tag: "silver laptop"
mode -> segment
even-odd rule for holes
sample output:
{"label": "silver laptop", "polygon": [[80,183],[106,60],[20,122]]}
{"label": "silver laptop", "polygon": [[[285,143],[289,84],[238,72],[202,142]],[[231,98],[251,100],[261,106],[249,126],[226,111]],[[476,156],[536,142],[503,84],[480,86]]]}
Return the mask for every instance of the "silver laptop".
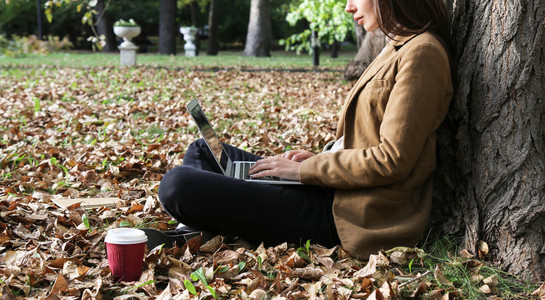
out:
{"label": "silver laptop", "polygon": [[186,105],[186,107],[196,124],[198,129],[224,175],[248,181],[267,184],[294,185],[299,185],[303,183],[297,181],[284,179],[276,177],[249,178],[248,171],[255,162],[249,161],[232,161],[206,117],[196,98],[194,99]]}

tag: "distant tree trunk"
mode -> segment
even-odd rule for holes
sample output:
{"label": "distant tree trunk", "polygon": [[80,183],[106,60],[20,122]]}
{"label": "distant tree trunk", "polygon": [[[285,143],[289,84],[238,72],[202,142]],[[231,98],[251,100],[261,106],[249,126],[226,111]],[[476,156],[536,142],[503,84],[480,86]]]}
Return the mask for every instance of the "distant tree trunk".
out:
{"label": "distant tree trunk", "polygon": [[[349,64],[345,69],[344,76],[346,80],[354,80],[359,78],[363,73],[368,66],[381,51],[384,47],[386,43],[385,36],[379,29],[375,32],[366,34],[359,48],[355,58]],[[364,27],[362,26],[356,26],[359,27]]]}
{"label": "distant tree trunk", "polygon": [[272,32],[270,8],[270,4],[269,0],[252,0],[251,3],[250,17],[249,22],[245,48],[243,54],[245,56],[269,57],[272,44]]}
{"label": "distant tree trunk", "polygon": [[219,0],[210,0],[209,23],[208,44],[207,51],[207,55],[217,55],[219,50],[218,31],[218,23],[217,19],[218,11]]}
{"label": "distant tree trunk", "polygon": [[356,20],[354,20],[355,30],[356,40],[357,44],[357,48],[360,49],[362,45],[364,39],[366,35],[366,32],[363,26],[359,25],[358,25]]}
{"label": "distant tree trunk", "polygon": [[177,0],[160,0],[160,8],[159,31],[159,41],[158,54],[176,54],[176,37],[178,32],[176,24]]}
{"label": "distant tree trunk", "polygon": [[[191,17],[192,26],[199,29],[200,25],[198,21],[199,7],[199,6],[196,0],[195,0],[190,3]],[[197,36],[195,40],[196,51],[196,55],[200,54],[199,53],[200,47],[200,38],[198,33]]]}
{"label": "distant tree trunk", "polygon": [[37,20],[37,36],[39,40],[42,40],[43,38],[42,16],[41,9],[41,0],[36,0],[36,4]]}
{"label": "distant tree trunk", "polygon": [[115,34],[113,32],[113,23],[109,17],[108,12],[107,14],[107,9],[103,0],[98,0],[96,6],[95,4],[95,9],[97,13],[94,17],[97,33],[100,36],[104,35],[106,44],[102,49],[103,52],[115,52],[118,50],[116,40]]}
{"label": "distant tree trunk", "polygon": [[543,94],[545,78],[545,2],[529,0],[491,1],[486,0],[456,0],[453,21],[453,33],[455,48],[453,53],[454,65],[458,67],[455,78],[455,93],[447,119],[438,133],[438,169],[436,173],[435,202],[432,223],[440,234],[459,234],[464,236],[463,247],[476,252],[481,240],[485,241],[490,248],[489,259],[505,270],[528,279],[542,281],[545,277],[545,104]]}
{"label": "distant tree trunk", "polygon": [[333,44],[331,46],[331,52],[330,57],[332,58],[336,58],[338,57],[338,53],[340,49],[341,43],[341,42],[335,40]]}

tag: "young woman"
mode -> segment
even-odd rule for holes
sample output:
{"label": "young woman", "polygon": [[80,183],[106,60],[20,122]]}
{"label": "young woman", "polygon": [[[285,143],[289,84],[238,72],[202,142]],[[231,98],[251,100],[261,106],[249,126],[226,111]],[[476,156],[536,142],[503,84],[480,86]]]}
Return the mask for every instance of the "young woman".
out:
{"label": "young woman", "polygon": [[347,0],[346,9],[366,31],[382,30],[392,39],[367,69],[350,92],[340,114],[336,135],[337,139],[331,150],[316,154],[302,150],[289,151],[280,156],[263,159],[227,145],[226,150],[236,160],[257,160],[250,173],[253,177],[274,176],[301,181],[307,185],[297,187],[266,185],[229,178],[221,174],[204,142],[199,140],[189,146],[182,166],[174,168],[164,176],[159,189],[159,197],[166,211],[182,223],[196,229],[238,236],[251,241],[272,244],[283,242],[301,243],[307,240],[326,246],[341,244],[352,255],[365,258],[379,250],[399,246],[414,246],[419,240],[428,222],[432,197],[432,174],[435,168],[435,133],[446,114],[452,94],[451,74],[449,65],[447,15],[444,0],[421,0],[417,1]]}

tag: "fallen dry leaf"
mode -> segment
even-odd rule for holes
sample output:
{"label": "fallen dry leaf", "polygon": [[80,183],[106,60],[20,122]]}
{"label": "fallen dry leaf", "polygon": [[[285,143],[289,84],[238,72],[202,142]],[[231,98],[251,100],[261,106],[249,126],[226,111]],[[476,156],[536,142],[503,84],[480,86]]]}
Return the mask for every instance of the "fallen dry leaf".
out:
{"label": "fallen dry leaf", "polygon": [[491,289],[488,285],[484,284],[486,285],[481,286],[479,289],[482,293],[487,294],[488,294],[492,293]]}
{"label": "fallen dry leaf", "polygon": [[291,268],[299,268],[304,266],[308,263],[296,252],[295,252],[287,259],[286,264],[288,266]]}
{"label": "fallen dry leaf", "polygon": [[448,280],[443,273],[443,272],[439,265],[436,265],[435,271],[434,272],[434,276],[437,281],[444,287],[453,287],[453,283]]}
{"label": "fallen dry leaf", "polygon": [[491,276],[484,279],[483,282],[486,285],[493,287],[493,286],[497,286],[499,282],[498,280],[498,276],[495,274]]}
{"label": "fallen dry leaf", "polygon": [[62,295],[62,293],[67,292],[69,289],[68,283],[66,279],[65,279],[63,275],[58,275],[56,279],[49,295],[53,295],[58,296]]}
{"label": "fallen dry leaf", "polygon": [[482,241],[479,242],[479,247],[478,251],[479,255],[479,258],[482,259],[488,254],[489,250],[488,244],[486,242]]}
{"label": "fallen dry leaf", "polygon": [[313,267],[306,267],[304,268],[297,268],[293,269],[293,275],[299,277],[309,280],[318,280],[324,275],[324,271],[322,269]]}
{"label": "fallen dry leaf", "polygon": [[387,258],[381,253],[377,254],[379,255],[370,255],[369,260],[366,266],[362,269],[356,272],[354,275],[355,278],[362,278],[370,276],[374,274],[377,270],[377,268],[389,266],[389,262]]}
{"label": "fallen dry leaf", "polygon": [[474,255],[473,255],[466,249],[462,249],[459,253],[460,257],[469,259],[474,257]]}
{"label": "fallen dry leaf", "polygon": [[531,296],[535,296],[539,297],[540,300],[544,300],[545,298],[545,283],[543,283],[539,288],[532,292]]}
{"label": "fallen dry leaf", "polygon": [[200,251],[211,253],[215,253],[218,249],[219,250],[222,245],[223,241],[223,237],[219,235],[213,238],[205,243],[200,247]]}

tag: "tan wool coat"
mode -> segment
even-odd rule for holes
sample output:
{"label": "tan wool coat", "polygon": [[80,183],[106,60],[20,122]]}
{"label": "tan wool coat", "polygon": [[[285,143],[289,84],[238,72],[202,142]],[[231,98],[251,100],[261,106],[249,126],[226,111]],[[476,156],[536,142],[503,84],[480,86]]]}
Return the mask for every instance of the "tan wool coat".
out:
{"label": "tan wool coat", "polygon": [[336,135],[337,139],[344,136],[344,151],[320,154],[301,162],[300,179],[303,183],[335,188],[333,211],[335,223],[343,248],[355,256],[365,258],[381,249],[385,250],[398,246],[415,246],[426,228],[431,208],[432,194],[432,176],[436,163],[436,130],[445,117],[453,93],[448,56],[443,46],[435,36],[429,33],[424,33],[414,36],[399,36],[393,39],[367,69],[350,92],[341,112]]}

